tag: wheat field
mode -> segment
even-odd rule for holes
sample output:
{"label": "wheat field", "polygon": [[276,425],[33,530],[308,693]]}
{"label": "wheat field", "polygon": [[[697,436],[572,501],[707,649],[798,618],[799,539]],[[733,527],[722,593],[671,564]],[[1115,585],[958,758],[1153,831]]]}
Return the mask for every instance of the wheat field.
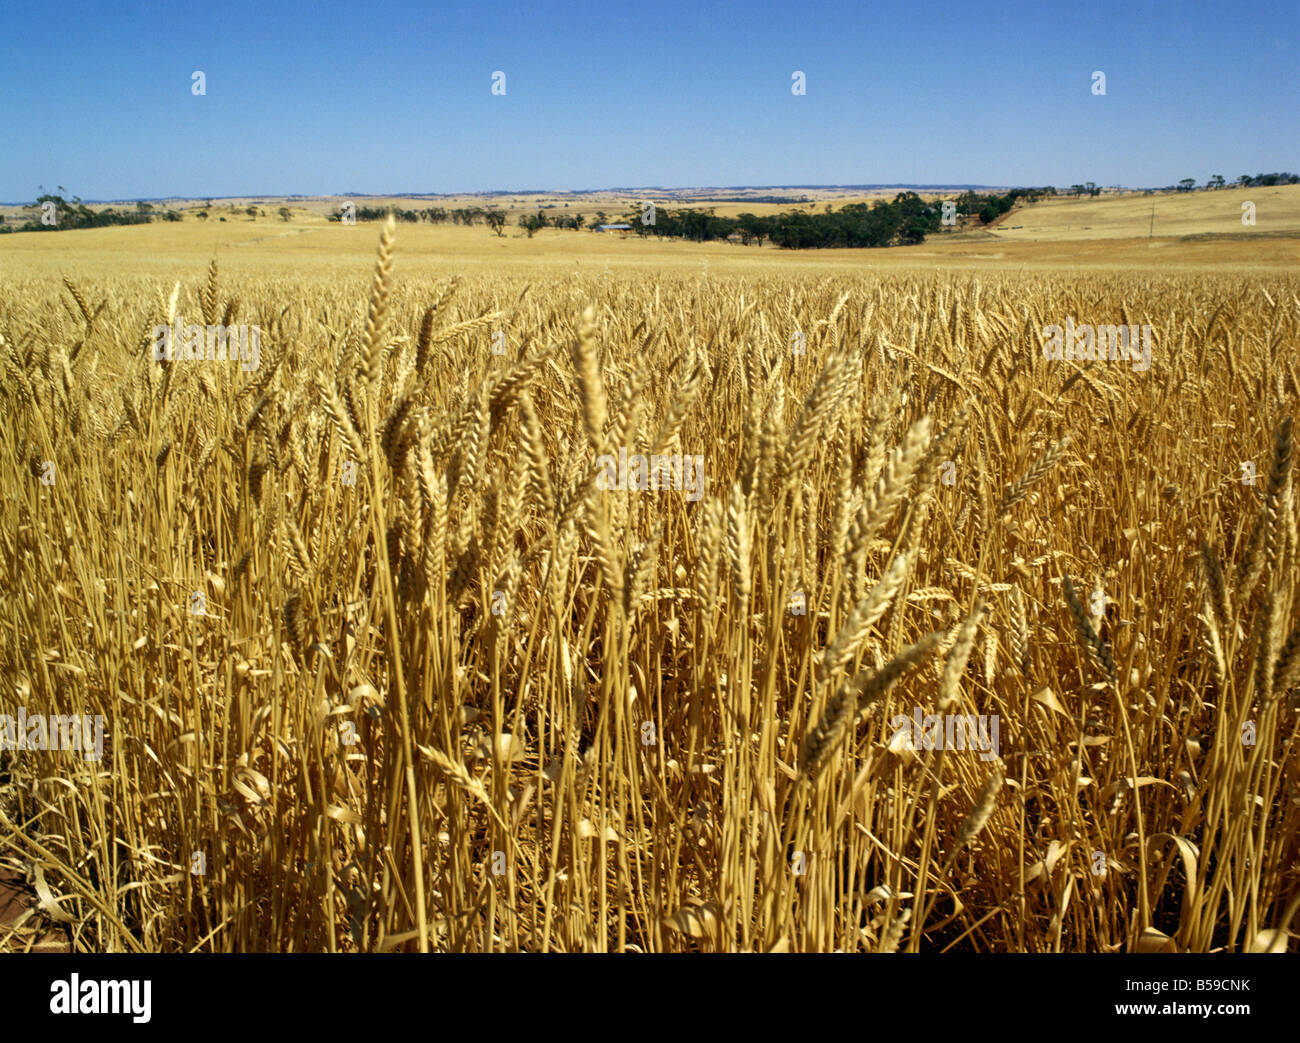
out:
{"label": "wheat field", "polygon": [[[1296,743],[1300,602],[1293,450],[1300,282],[1293,274],[756,271],[401,274],[402,234],[385,227],[371,274],[278,270],[103,274],[64,279],[51,268],[0,278],[0,550],[0,713],[104,716],[103,759],[54,750],[0,751],[0,860],[34,880],[43,913],[85,951],[1294,951],[1300,782]],[[1046,360],[1042,329],[1066,321],[1150,327],[1152,362]],[[260,328],[260,363],[153,359],[151,330],[177,322]],[[915,711],[996,718],[997,749],[917,748],[893,722]],[[610,489],[602,457],[621,454],[701,459],[699,487]]]}

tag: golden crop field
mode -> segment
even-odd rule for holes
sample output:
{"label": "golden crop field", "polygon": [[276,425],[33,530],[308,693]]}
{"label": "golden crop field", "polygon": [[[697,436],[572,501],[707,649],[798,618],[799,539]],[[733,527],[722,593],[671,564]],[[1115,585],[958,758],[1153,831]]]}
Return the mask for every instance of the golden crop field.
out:
{"label": "golden crop field", "polygon": [[[967,244],[806,255],[544,233],[531,243],[471,229],[329,228],[167,225],[12,237],[0,242],[0,555],[0,678],[30,715],[102,717],[102,748],[0,753],[0,859],[37,867],[41,914],[0,941],[19,950],[40,922],[61,924],[79,951],[1294,951],[1300,786],[1296,738],[1300,608],[1294,447],[1300,308],[1295,241],[1196,243],[1067,244]],[[1045,330],[1088,326],[1103,347],[1093,360],[1044,357]],[[1132,357],[1117,353],[1100,326],[1132,328]],[[245,327],[242,355],[210,331]],[[181,357],[156,359],[162,326]]]}

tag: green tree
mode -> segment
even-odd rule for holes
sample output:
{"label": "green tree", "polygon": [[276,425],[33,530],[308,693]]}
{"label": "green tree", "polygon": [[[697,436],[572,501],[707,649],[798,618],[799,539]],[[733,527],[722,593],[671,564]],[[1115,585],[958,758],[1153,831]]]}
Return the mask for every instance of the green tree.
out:
{"label": "green tree", "polygon": [[747,245],[751,242],[756,242],[760,249],[766,234],[766,227],[763,220],[752,213],[747,212],[737,215],[737,222],[741,237],[742,245]]}
{"label": "green tree", "polygon": [[284,222],[289,222],[292,213],[288,207],[282,206],[277,212]]}

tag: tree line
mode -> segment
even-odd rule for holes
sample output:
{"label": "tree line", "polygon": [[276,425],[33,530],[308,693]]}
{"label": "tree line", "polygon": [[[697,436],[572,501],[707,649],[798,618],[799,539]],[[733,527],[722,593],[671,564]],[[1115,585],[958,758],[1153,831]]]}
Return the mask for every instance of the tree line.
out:
{"label": "tree line", "polygon": [[[765,217],[743,212],[734,218],[718,216],[711,210],[657,210],[652,223],[635,211],[624,219],[638,235],[681,238],[693,241],[728,240],[735,238],[744,246],[768,241],[781,248],[869,248],[920,244],[926,236],[940,231],[944,223],[943,201],[928,203],[913,191],[904,191],[889,200],[848,204],[837,210],[829,202],[823,211],[789,211]],[[1019,188],[1003,194],[979,194],[968,190],[950,201],[953,224],[959,218],[978,218],[982,224],[991,223],[1021,200],[1033,201],[1055,190],[1040,188]]]}
{"label": "tree line", "polygon": [[[695,241],[736,240],[746,246],[768,242],[787,249],[840,247],[855,248],[918,244],[943,227],[943,203],[927,203],[914,191],[903,191],[890,200],[848,204],[837,210],[829,203],[823,211],[792,210],[766,217],[745,212],[733,218],[718,216],[713,209],[653,209],[653,217],[643,208],[624,215],[622,221],[639,235]],[[379,221],[391,213],[397,221],[476,225],[480,220],[499,236],[504,235],[506,212],[495,208],[472,207],[450,210],[441,207],[416,210],[393,207],[360,206],[351,211],[357,221]],[[994,221],[1022,200],[1030,202],[1057,192],[1051,186],[1039,188],[1017,188],[1003,194],[981,194],[966,190],[951,201],[953,220],[975,218],[985,225]],[[579,231],[587,224],[583,214],[547,216],[540,208],[536,213],[519,215],[516,223],[530,237],[546,227]],[[594,226],[607,224],[607,215],[602,210],[595,215]],[[346,210],[338,207],[328,219],[341,222]]]}
{"label": "tree line", "polygon": [[[434,207],[417,210],[394,207],[361,206],[353,208],[352,215],[359,221],[373,221],[385,219],[390,212],[398,222],[440,224],[449,222],[455,225],[473,226],[482,222],[499,236],[503,236],[507,215],[505,211],[497,208],[475,206],[453,209]],[[518,219],[518,224],[530,238],[540,229],[549,227],[579,231],[585,226],[586,218],[580,214],[565,216],[557,214],[549,217],[539,209],[537,213],[522,215]],[[329,221],[340,222],[347,214],[341,206],[328,216]],[[604,221],[603,212],[597,216]]]}
{"label": "tree line", "polygon": [[[1232,183],[1232,187],[1268,187],[1291,184],[1300,184],[1300,176],[1286,172],[1264,174],[1260,173],[1254,176],[1241,175]],[[1196,189],[1195,178],[1184,178],[1178,182],[1177,186],[1167,186],[1165,191],[1189,192]],[[1203,187],[1211,190],[1229,187],[1222,174],[1215,174],[1208,179]]]}
{"label": "tree line", "polygon": [[[469,226],[474,225],[485,219],[491,211],[480,206],[452,209],[434,207],[417,210],[392,207],[359,206],[354,208],[353,215],[357,221],[373,221],[385,219],[391,211],[396,221],[411,223],[426,222],[436,224],[449,222],[453,224]],[[328,216],[328,221],[339,222],[347,214],[342,206]]]}
{"label": "tree line", "polygon": [[181,221],[181,215],[173,210],[158,210],[151,204],[142,201],[137,203],[135,210],[120,210],[113,208],[93,210],[83,204],[78,196],[69,201],[58,193],[42,193],[30,207],[39,212],[20,224],[9,222],[0,214],[0,233],[47,231],[127,225],[147,224],[154,220]]}

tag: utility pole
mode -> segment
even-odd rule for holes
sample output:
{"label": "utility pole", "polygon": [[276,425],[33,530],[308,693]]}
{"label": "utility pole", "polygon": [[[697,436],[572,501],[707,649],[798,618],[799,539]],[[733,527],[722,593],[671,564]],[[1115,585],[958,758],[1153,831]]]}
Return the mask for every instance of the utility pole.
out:
{"label": "utility pole", "polygon": [[1153,202],[1152,208],[1150,225],[1149,230],[1149,238],[1153,237],[1154,213],[1155,205]]}

